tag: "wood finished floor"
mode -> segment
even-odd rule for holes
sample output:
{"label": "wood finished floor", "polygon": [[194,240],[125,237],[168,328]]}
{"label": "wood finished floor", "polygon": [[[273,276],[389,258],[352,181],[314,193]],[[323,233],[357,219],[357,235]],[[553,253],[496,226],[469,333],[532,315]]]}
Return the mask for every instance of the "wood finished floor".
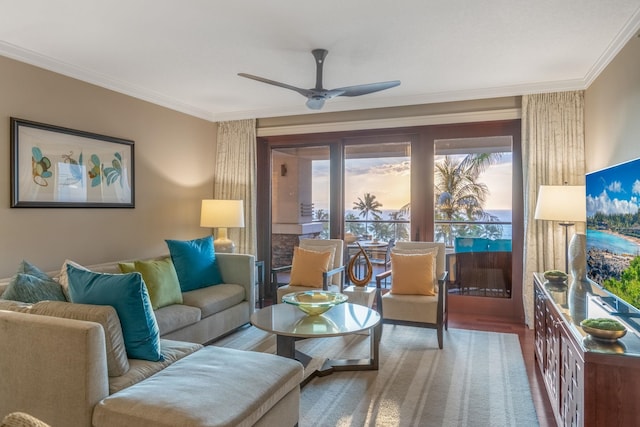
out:
{"label": "wood finished floor", "polygon": [[556,424],[546,392],[542,377],[536,365],[534,354],[534,331],[522,324],[511,322],[498,317],[486,316],[481,316],[469,314],[449,313],[449,328],[454,328],[518,334],[522,352],[529,380],[532,396],[539,421],[541,427],[554,427],[558,424]]}

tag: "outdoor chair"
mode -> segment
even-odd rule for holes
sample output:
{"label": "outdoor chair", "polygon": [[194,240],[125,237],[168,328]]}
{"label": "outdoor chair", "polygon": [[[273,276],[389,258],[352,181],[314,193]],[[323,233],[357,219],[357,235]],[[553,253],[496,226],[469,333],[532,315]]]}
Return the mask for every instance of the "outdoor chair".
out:
{"label": "outdoor chair", "polygon": [[389,270],[391,261],[391,252],[395,245],[395,239],[390,239],[386,248],[385,252],[375,252],[370,259],[370,261],[373,267],[381,267],[385,271]]}
{"label": "outdoor chair", "polygon": [[[294,257],[291,265],[272,269],[272,282],[276,284],[275,297],[274,303],[280,303],[283,296],[289,293],[319,289],[339,292],[343,290],[345,268],[344,263],[344,242],[340,239],[300,239],[299,246],[294,249]],[[290,279],[288,284],[278,287],[278,273],[282,273],[290,271]]]}
{"label": "outdoor chair", "polygon": [[[436,329],[439,349],[443,349],[443,330],[448,329],[447,306],[447,280],[448,273],[445,269],[445,243],[423,242],[398,242],[391,252],[391,269],[376,276],[377,300],[377,309],[382,318],[384,323],[423,327]],[[387,293],[382,294],[382,282],[387,278],[391,278],[391,288]]]}

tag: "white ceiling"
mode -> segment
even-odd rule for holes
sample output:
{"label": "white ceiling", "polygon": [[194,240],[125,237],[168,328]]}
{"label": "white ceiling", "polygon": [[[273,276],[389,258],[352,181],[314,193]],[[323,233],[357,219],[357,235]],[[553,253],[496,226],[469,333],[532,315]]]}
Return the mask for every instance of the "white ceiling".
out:
{"label": "white ceiling", "polygon": [[0,54],[212,121],[280,116],[312,113],[305,106],[306,99],[296,92],[239,77],[239,71],[306,88],[315,86],[315,63],[310,51],[316,47],[330,50],[324,68],[325,89],[390,80],[401,80],[401,85],[389,90],[353,98],[336,98],[327,102],[322,111],[340,111],[580,89],[585,89],[640,27],[640,0],[325,0],[321,1],[285,0],[0,0]]}

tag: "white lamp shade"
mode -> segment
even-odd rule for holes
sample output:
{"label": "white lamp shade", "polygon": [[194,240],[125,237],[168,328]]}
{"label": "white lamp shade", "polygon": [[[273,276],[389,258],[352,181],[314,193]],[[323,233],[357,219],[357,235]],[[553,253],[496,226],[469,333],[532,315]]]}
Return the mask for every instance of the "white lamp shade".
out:
{"label": "white lamp shade", "polygon": [[202,200],[201,211],[201,227],[216,228],[244,228],[244,223],[243,200]]}
{"label": "white lamp shade", "polygon": [[539,187],[538,196],[534,218],[538,220],[548,220],[570,222],[582,222],[586,221],[586,191],[585,186],[553,185],[543,185]]}

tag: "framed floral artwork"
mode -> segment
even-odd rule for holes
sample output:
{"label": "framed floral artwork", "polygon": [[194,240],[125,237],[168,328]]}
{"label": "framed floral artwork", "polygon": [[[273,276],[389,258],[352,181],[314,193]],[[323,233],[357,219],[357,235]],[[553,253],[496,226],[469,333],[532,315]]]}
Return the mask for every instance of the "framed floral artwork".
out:
{"label": "framed floral artwork", "polygon": [[34,207],[47,208],[66,207],[131,208],[135,207],[134,188],[134,141],[92,133],[15,118],[11,118],[11,207],[19,208]]}

